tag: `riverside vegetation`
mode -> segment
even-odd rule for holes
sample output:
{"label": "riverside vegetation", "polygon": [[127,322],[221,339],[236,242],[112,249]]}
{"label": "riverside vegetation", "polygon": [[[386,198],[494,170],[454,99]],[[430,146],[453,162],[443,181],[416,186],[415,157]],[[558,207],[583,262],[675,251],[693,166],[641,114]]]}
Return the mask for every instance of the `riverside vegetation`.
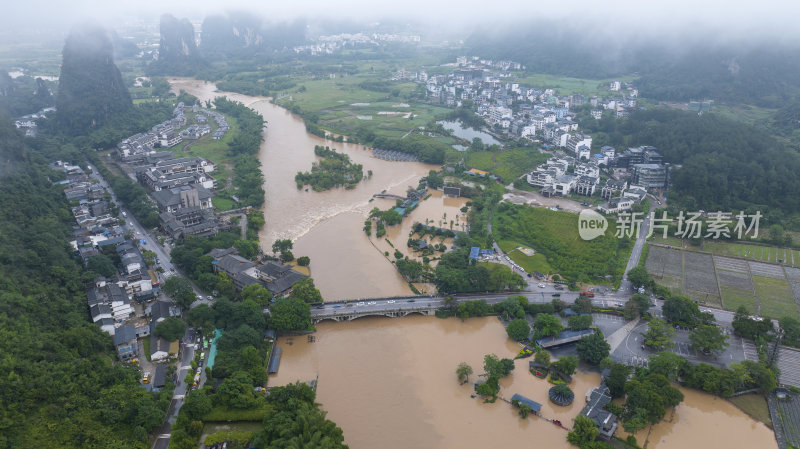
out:
{"label": "riverside vegetation", "polygon": [[312,163],[312,168],[310,172],[298,172],[295,177],[298,189],[302,189],[306,185],[310,185],[314,191],[321,191],[328,190],[335,187],[343,186],[347,189],[353,189],[363,178],[363,168],[361,164],[356,164],[352,163],[348,155],[339,153],[334,149],[317,145],[314,149],[314,153],[322,160]]}

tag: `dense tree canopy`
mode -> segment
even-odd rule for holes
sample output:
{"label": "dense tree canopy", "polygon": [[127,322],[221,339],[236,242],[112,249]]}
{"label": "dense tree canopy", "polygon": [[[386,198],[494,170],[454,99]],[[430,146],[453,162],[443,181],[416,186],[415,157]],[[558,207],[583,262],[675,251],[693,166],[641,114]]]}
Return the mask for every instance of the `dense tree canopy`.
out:
{"label": "dense tree canopy", "polygon": [[5,116],[0,118],[0,199],[0,324],[4,338],[0,338],[0,421],[0,447],[116,447],[147,448],[149,443],[146,435],[163,423],[172,393],[171,382],[161,393],[150,393],[140,387],[138,372],[116,362],[111,337],[89,321],[84,285],[98,274],[82,270],[67,242],[72,234],[72,218],[61,186],[52,185],[57,175],[45,165],[51,158],[60,158],[57,148],[49,148],[47,158],[28,148]]}

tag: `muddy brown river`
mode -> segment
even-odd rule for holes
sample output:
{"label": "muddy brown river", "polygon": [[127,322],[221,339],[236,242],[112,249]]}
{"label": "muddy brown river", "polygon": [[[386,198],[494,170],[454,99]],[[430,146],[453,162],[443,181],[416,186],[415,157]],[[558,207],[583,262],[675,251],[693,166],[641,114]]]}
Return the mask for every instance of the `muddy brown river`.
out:
{"label": "muddy brown river", "polygon": [[[283,353],[279,373],[269,379],[272,386],[318,378],[318,399],[329,412],[329,417],[343,428],[346,441],[353,449],[384,448],[450,448],[514,446],[529,447],[534,440],[538,447],[569,449],[565,431],[540,418],[520,419],[510,405],[500,400],[491,405],[470,397],[472,385],[458,385],[455,373],[457,364],[466,360],[479,375],[484,354],[492,353],[512,359],[520,347],[507,338],[504,328],[496,318],[475,318],[465,321],[416,316],[402,318],[366,318],[344,323],[323,322],[319,324],[315,343],[299,337],[279,340]],[[648,448],[665,449],[709,448],[745,449],[777,447],[772,431],[763,424],[753,420],[725,400],[693,390],[681,389],[687,398],[647,435],[645,430],[637,436],[640,446],[648,437]],[[501,381],[501,396],[508,399],[517,392],[542,404],[542,415],[569,425],[585,404],[585,392],[599,384],[599,373],[582,371],[574,377],[571,386],[577,397],[570,407],[559,407],[549,402],[546,394],[551,384],[532,375],[526,370],[529,359],[520,359],[512,375]]]}
{"label": "muddy brown river", "polygon": [[[521,420],[509,404],[499,401],[491,405],[470,397],[472,385],[458,385],[454,368],[464,360],[475,369],[472,379],[482,371],[482,357],[489,352],[512,359],[520,347],[508,339],[503,326],[494,318],[475,318],[465,321],[414,316],[404,318],[364,318],[351,322],[318,324],[314,343],[303,337],[279,339],[283,352],[279,373],[270,378],[270,385],[318,379],[318,400],[344,432],[346,442],[352,449],[463,448],[510,446],[524,447],[569,448],[565,431],[538,417]],[[302,120],[262,98],[223,93],[261,113],[269,123],[260,155],[266,182],[265,227],[259,236],[266,252],[277,237],[294,239],[294,255],[309,255],[314,280],[327,300],[405,294],[411,291],[382,252],[391,249],[384,239],[366,238],[361,228],[371,207],[389,208],[393,200],[368,200],[382,190],[403,196],[407,187],[412,186],[433,167],[418,163],[388,162],[373,158],[361,146],[328,142],[306,133]],[[640,446],[647,438],[649,449],[723,448],[728,449],[777,448],[772,430],[746,416],[729,402],[703,393],[683,389],[686,399],[659,424],[637,435]],[[352,190],[337,189],[322,193],[297,190],[294,181],[295,172],[309,170],[314,159],[313,146],[329,144],[373,172],[373,177]],[[599,383],[599,374],[591,372],[577,373],[571,386],[577,396],[573,405],[564,408],[552,405],[546,397],[550,384],[533,376],[526,370],[528,359],[517,360],[514,373],[501,381],[503,398],[519,393],[543,404],[542,415],[568,425],[584,405],[584,394]],[[415,220],[449,228],[460,229],[464,199],[449,199],[435,192],[399,226],[387,229],[387,238],[405,253],[409,230]],[[185,79],[171,79],[172,85],[206,101],[222,94],[210,83]]]}
{"label": "muddy brown river", "polygon": [[[365,218],[373,207],[386,209],[394,205],[394,200],[378,199],[370,202],[372,195],[383,192],[404,196],[408,186],[416,187],[418,180],[430,170],[438,167],[420,163],[386,161],[372,157],[361,145],[331,142],[307,133],[302,119],[271,103],[265,98],[216,91],[215,84],[189,79],[171,79],[174,90],[182,89],[205,101],[224,95],[233,100],[239,101],[260,113],[268,123],[259,155],[265,179],[266,200],[264,209],[266,224],[259,235],[265,251],[270,252],[272,242],[277,239],[288,238],[294,241],[293,253],[297,256],[305,255],[311,257],[311,270],[316,284],[326,300],[400,295],[412,293],[407,284],[383,255],[365,236],[362,230]],[[373,173],[371,179],[365,179],[353,190],[338,188],[323,192],[297,190],[294,177],[298,171],[309,171],[315,158],[314,145],[326,145],[346,154],[355,162],[363,165],[365,176],[370,169]],[[439,196],[426,201],[426,207],[434,210],[437,203],[443,210],[435,216],[445,214],[443,199]],[[404,222],[424,221],[425,217],[413,212]]]}

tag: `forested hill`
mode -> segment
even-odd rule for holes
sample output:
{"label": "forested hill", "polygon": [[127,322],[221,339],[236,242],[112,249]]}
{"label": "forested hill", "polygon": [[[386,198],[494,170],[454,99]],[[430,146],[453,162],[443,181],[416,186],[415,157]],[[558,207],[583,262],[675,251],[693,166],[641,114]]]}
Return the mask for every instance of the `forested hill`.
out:
{"label": "forested hill", "polygon": [[148,70],[151,74],[160,74],[186,76],[194,73],[199,69],[207,66],[199,54],[195,41],[193,25],[185,18],[180,20],[169,14],[163,14],[160,20],[160,33],[159,58],[149,65]]}
{"label": "forested hill", "polygon": [[671,175],[674,194],[689,208],[727,211],[766,206],[775,214],[780,209],[786,216],[795,215],[800,209],[800,154],[788,148],[764,131],[711,113],[702,115],[674,110],[657,109],[648,111],[638,111],[625,119],[618,120],[584,121],[587,130],[596,134],[595,145],[611,144],[622,150],[628,146],[654,145],[669,163],[683,165]]}
{"label": "forested hill", "polygon": [[129,111],[133,106],[130,94],[124,84],[120,72],[114,63],[112,42],[107,31],[97,25],[85,24],[73,29],[67,39],[63,52],[63,59],[56,102],[56,119],[61,130],[70,135],[83,135],[107,123],[115,117]]}
{"label": "forested hill", "polygon": [[[0,178],[0,295],[0,447],[57,447],[62,448],[115,447],[148,448],[147,434],[163,422],[171,393],[169,389],[155,396],[139,386],[136,372],[117,363],[110,336],[89,321],[84,285],[97,274],[85,271],[76,261],[69,243],[71,215],[61,187],[53,185],[59,174],[47,167],[44,159],[34,150],[28,149],[7,117],[0,119],[0,162],[6,175]],[[9,158],[13,158],[13,170],[7,170]]]}
{"label": "forested hill", "polygon": [[800,54],[798,46],[752,40],[733,42],[716,43],[689,32],[679,39],[669,39],[668,44],[657,40],[628,36],[624,33],[610,32],[599,27],[580,28],[563,23],[543,23],[539,22],[499,29],[495,27],[477,31],[466,40],[466,53],[490,59],[507,59],[522,63],[530,73],[542,73],[592,79],[602,79],[635,74],[641,77],[636,82],[642,96],[660,100],[686,101],[692,99],[711,99],[724,102],[753,104],[766,107],[781,107],[786,100],[800,93]]}

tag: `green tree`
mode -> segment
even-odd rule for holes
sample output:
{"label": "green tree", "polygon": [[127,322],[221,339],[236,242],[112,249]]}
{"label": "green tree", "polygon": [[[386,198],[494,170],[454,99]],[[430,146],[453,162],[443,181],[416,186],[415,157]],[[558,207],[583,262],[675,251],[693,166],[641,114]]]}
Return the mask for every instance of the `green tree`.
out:
{"label": "green tree", "polygon": [[675,334],[674,328],[665,321],[657,318],[652,318],[648,324],[648,330],[644,336],[644,344],[647,346],[657,350],[663,350],[672,347]]}
{"label": "green tree", "polygon": [[294,257],[293,253],[289,250],[285,250],[280,253],[280,260],[285,263],[291,262],[294,258]]}
{"label": "green tree", "polygon": [[302,256],[296,259],[299,266],[309,266],[310,264],[310,258],[307,256]]}
{"label": "green tree", "polygon": [[591,328],[593,321],[592,315],[573,315],[568,318],[568,328],[571,330],[583,330]]}
{"label": "green tree", "polygon": [[278,254],[293,249],[293,244],[291,240],[287,239],[279,239],[274,242],[272,246],[272,250],[274,254]]}
{"label": "green tree", "polygon": [[236,288],[232,280],[224,273],[221,272],[217,274],[217,283],[215,288],[218,293],[219,297],[224,297],[230,299],[234,299],[236,296]]}
{"label": "green tree", "polygon": [[575,301],[572,307],[572,309],[579,313],[592,313],[592,305],[591,298],[585,297],[580,295]]}
{"label": "green tree", "polygon": [[663,316],[668,322],[688,326],[693,326],[702,321],[701,313],[697,304],[687,297],[681,296],[672,296],[665,301],[662,307]]}
{"label": "green tree", "polygon": [[304,301],[291,298],[280,298],[270,306],[270,317],[268,321],[270,327],[278,331],[307,330],[311,328],[311,316],[309,304]]}
{"label": "green tree", "polygon": [[700,351],[707,354],[719,352],[723,351],[728,345],[728,336],[722,332],[720,328],[716,326],[706,325],[700,325],[692,331],[689,336],[691,349]]}
{"label": "green tree", "polygon": [[631,371],[631,367],[621,363],[612,363],[609,374],[605,379],[605,382],[608,387],[613,398],[618,398],[623,397],[625,392],[624,389]]}
{"label": "green tree", "polygon": [[632,416],[623,423],[623,427],[625,431],[629,433],[634,434],[647,427],[648,423],[646,415],[646,411],[643,409],[637,409]]}
{"label": "green tree", "polygon": [[507,333],[510,338],[514,340],[519,341],[526,340],[530,333],[530,326],[526,320],[522,318],[517,318],[510,322],[507,328]]}
{"label": "green tree", "polygon": [[459,382],[468,382],[470,375],[474,372],[471,366],[465,362],[460,362],[456,370],[456,373],[458,377]]}
{"label": "green tree", "polygon": [[201,304],[196,307],[189,310],[187,316],[187,321],[192,327],[203,328],[204,331],[209,332],[214,329],[215,313],[213,309],[207,304]]}
{"label": "green tree", "polygon": [[650,372],[662,375],[672,381],[676,381],[681,370],[687,363],[686,359],[672,352],[661,352],[651,356],[648,365]]}
{"label": "green tree", "polygon": [[534,361],[541,364],[545,366],[550,366],[550,353],[546,350],[538,347],[534,355]]}
{"label": "green tree", "polygon": [[536,338],[551,337],[559,334],[564,328],[560,320],[557,316],[544,313],[537,315],[534,324],[535,334],[536,332]]}
{"label": "green tree", "polygon": [[242,300],[249,300],[254,302],[263,308],[268,305],[273,296],[271,292],[259,284],[253,284],[244,287],[240,294]]}
{"label": "green tree", "polygon": [[237,250],[240,256],[251,260],[255,258],[258,254],[258,245],[256,242],[249,240],[238,240],[233,243],[233,247]]}
{"label": "green tree", "polygon": [[638,266],[633,268],[629,271],[627,276],[629,281],[632,283],[635,288],[643,287],[647,288],[651,288],[653,282],[650,275],[644,266]]}
{"label": "green tree", "polygon": [[574,356],[570,355],[566,355],[561,357],[552,364],[557,370],[566,375],[570,375],[574,374],[577,368],[578,364],[578,358]]}
{"label": "green tree", "polygon": [[245,372],[237,372],[223,381],[217,388],[213,398],[214,403],[235,409],[252,409],[257,403],[257,399],[254,394],[252,380]]}
{"label": "green tree", "polygon": [[87,263],[87,269],[95,272],[107,278],[113,278],[117,276],[118,271],[111,259],[102,254],[97,254],[88,258]]}
{"label": "green tree", "polygon": [[602,334],[599,331],[584,337],[577,343],[577,349],[579,357],[586,362],[593,365],[597,365],[610,354],[610,345],[605,340]]}
{"label": "green tree", "polygon": [[320,292],[316,287],[312,278],[308,277],[293,286],[290,298],[300,300],[310,304],[324,302]]}
{"label": "green tree", "polygon": [[190,291],[192,290],[191,283],[188,279],[181,276],[174,275],[176,276],[171,276],[163,283],[162,290],[168,295],[173,298],[183,292]]}
{"label": "green tree", "polygon": [[635,300],[629,299],[626,303],[623,312],[623,316],[626,320],[630,320],[638,318],[642,315],[642,311],[639,305]]}
{"label": "green tree", "polygon": [[594,442],[599,433],[599,429],[593,420],[583,415],[579,414],[574,420],[573,430],[568,433],[567,438],[568,442],[582,448],[589,443]]}
{"label": "green tree", "polygon": [[185,323],[180,318],[174,317],[169,317],[158,323],[155,327],[154,334],[171,342],[180,339],[185,334]]}
{"label": "green tree", "polygon": [[187,291],[182,291],[177,295],[173,299],[176,305],[182,309],[186,310],[190,308],[191,304],[195,302],[197,299],[195,292],[192,290]]}
{"label": "green tree", "polygon": [[522,419],[526,419],[528,417],[532,410],[530,406],[526,404],[520,404],[519,407],[519,415]]}

